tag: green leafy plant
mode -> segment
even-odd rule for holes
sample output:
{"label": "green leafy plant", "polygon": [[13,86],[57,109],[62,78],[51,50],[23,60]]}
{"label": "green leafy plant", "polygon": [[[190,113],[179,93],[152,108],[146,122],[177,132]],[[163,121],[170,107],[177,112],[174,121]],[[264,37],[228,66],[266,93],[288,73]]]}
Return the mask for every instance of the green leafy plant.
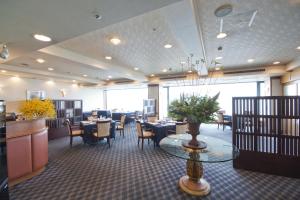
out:
{"label": "green leafy plant", "polygon": [[169,107],[169,116],[178,120],[182,120],[186,119],[188,123],[200,123],[198,124],[210,122],[214,120],[214,115],[219,109],[219,104],[217,100],[219,96],[219,93],[212,97],[204,96],[198,96],[194,95],[190,96],[181,95],[179,99],[172,101]]}

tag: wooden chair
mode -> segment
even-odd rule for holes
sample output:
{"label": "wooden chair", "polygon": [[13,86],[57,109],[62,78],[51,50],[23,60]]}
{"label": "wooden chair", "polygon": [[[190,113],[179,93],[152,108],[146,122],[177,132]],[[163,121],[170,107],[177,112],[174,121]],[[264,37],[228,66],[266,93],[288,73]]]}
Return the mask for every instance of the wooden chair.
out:
{"label": "wooden chair", "polygon": [[176,124],[176,128],[175,132],[174,130],[168,130],[168,134],[183,134],[187,133],[188,129],[188,123],[184,122],[177,122]]}
{"label": "wooden chair", "polygon": [[219,126],[222,125],[223,127],[223,132],[224,130],[226,125],[231,126],[231,124],[232,122],[228,120],[224,119],[224,114],[222,113],[217,113],[217,120],[218,128],[219,130]]}
{"label": "wooden chair", "polygon": [[106,138],[107,140],[107,142],[110,148],[110,133],[111,121],[109,120],[105,120],[107,121],[97,121],[97,125],[96,132],[93,133],[93,135],[99,139]]}
{"label": "wooden chair", "polygon": [[70,141],[70,145],[72,148],[73,141],[73,137],[75,137],[82,136],[83,134],[82,129],[81,131],[77,125],[76,127],[71,125],[71,123],[69,119],[66,119],[65,122],[65,126],[66,124],[69,133]]}
{"label": "wooden chair", "polygon": [[158,120],[157,116],[148,116],[147,119],[148,122],[153,123],[157,121]]}
{"label": "wooden chair", "polygon": [[[143,130],[143,129],[142,125],[140,121],[136,121],[136,126],[138,138],[138,145],[139,147],[140,139],[142,140],[142,151],[143,149],[144,143],[144,139],[148,139],[148,145],[151,138],[153,140],[154,137],[154,133],[152,131],[146,130],[148,131]],[[152,142],[154,143],[154,148],[155,146],[155,145],[154,141]]]}
{"label": "wooden chair", "polygon": [[120,131],[120,136],[122,132],[123,133],[123,137],[124,137],[124,133],[125,125],[126,115],[122,115],[121,118],[120,122],[117,124],[116,130],[119,131]]}

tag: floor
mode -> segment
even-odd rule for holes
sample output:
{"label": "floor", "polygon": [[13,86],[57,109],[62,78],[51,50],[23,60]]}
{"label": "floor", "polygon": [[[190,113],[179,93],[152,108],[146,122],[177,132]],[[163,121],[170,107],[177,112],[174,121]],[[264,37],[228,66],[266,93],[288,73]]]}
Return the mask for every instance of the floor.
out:
{"label": "floor", "polygon": [[[146,144],[143,152],[137,145],[137,138],[134,128],[127,127],[125,138],[118,135],[116,139],[112,143],[111,149],[105,143],[101,143],[95,146],[84,145],[79,138],[75,141],[73,148],[69,148],[69,138],[64,138],[49,142],[49,163],[46,170],[42,174],[16,186],[10,189],[10,193],[11,199],[34,200],[60,199],[64,200],[87,199],[99,199],[103,200],[108,199],[200,199],[200,198],[190,196],[180,191],[177,184],[180,177],[185,174],[185,161],[179,158],[170,156],[158,148],[154,149],[152,144],[148,145]],[[300,179],[295,179],[284,177],[233,169],[232,162],[214,164],[204,164],[205,174],[204,176],[211,185],[211,193],[207,196],[201,199],[242,199],[246,200],[251,199],[299,199],[300,195]],[[227,128],[226,131],[218,130],[216,125],[201,125],[201,134],[217,137],[231,142],[231,130]]]}

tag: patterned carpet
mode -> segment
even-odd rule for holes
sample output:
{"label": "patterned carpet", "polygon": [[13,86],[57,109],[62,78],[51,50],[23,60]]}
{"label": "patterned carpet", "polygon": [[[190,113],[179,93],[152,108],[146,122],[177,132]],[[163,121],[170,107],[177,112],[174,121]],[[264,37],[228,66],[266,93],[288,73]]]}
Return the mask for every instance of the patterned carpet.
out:
{"label": "patterned carpet", "polygon": [[[146,144],[143,151],[137,147],[137,139],[135,129],[128,127],[126,131],[125,138],[118,136],[109,149],[105,142],[95,146],[90,146],[82,144],[79,138],[75,143],[72,149],[68,147],[69,138],[64,138],[50,142],[49,147],[49,163],[46,170],[42,174],[16,186],[10,189],[10,195],[11,199],[30,200],[52,200],[99,199],[103,200],[110,199],[181,199],[201,199],[190,196],[180,191],[177,184],[180,177],[185,174],[185,160],[170,156],[158,148],[154,149],[152,144]],[[239,199],[249,200],[254,199],[300,199],[300,179],[295,179],[258,173],[242,170],[236,170],[232,168],[232,162],[215,164],[204,164],[205,176],[206,180],[211,184],[211,193],[203,199]],[[231,130],[218,131],[215,125],[206,125],[201,128],[201,133],[222,138],[228,141],[231,140]]]}

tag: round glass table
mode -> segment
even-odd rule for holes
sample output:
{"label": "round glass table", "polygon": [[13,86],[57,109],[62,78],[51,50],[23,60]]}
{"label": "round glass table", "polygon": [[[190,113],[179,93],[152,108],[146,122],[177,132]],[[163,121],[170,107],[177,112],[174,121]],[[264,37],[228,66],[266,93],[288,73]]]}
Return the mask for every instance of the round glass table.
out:
{"label": "round glass table", "polygon": [[186,169],[187,173],[188,174],[180,178],[179,183],[180,188],[184,191],[192,195],[200,196],[204,196],[210,193],[210,186],[208,182],[203,178],[203,169],[202,162],[211,163],[215,163],[229,161],[235,159],[239,154],[239,150],[235,146],[230,143],[220,139],[213,137],[206,136],[202,135],[197,135],[197,140],[205,142],[208,146],[204,149],[197,150],[189,148],[183,146],[182,143],[188,141],[192,139],[191,135],[187,134],[178,134],[176,135],[170,135],[166,137],[160,141],[160,148],[164,151],[171,155],[187,160]]}

